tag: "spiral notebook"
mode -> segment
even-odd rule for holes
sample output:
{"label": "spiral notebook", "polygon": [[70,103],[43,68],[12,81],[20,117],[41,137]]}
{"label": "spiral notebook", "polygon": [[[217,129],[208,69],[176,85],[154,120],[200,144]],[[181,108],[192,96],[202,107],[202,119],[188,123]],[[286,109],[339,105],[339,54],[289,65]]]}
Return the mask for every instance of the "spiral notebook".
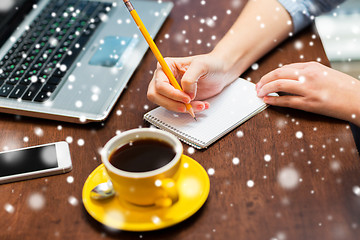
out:
{"label": "spiral notebook", "polygon": [[187,113],[177,113],[169,111],[162,107],[155,108],[144,115],[144,119],[159,128],[172,133],[184,142],[198,149],[206,148],[213,143],[246,121],[255,115],[264,110],[267,106],[262,99],[257,97],[255,84],[243,79],[239,78],[230,85],[225,88],[221,93],[207,100],[210,104],[210,108],[200,113],[196,114],[197,122]]}

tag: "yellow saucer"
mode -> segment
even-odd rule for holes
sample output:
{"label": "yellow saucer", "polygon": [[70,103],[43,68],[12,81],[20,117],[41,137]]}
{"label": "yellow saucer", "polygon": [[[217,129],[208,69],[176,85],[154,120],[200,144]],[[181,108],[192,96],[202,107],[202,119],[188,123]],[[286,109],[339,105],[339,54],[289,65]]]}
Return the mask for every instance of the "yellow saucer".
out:
{"label": "yellow saucer", "polygon": [[90,196],[90,190],[100,183],[108,181],[109,178],[103,164],[97,167],[88,177],[84,185],[82,195],[84,206],[90,215],[99,222],[109,227],[116,229],[130,231],[148,231],[160,229],[174,225],[190,217],[201,208],[208,196],[210,188],[210,183],[208,175],[202,166],[194,160],[187,156],[182,155],[182,160],[179,179],[178,181],[179,199],[175,204],[167,208],[163,208],[154,206],[150,207],[141,207],[133,205],[123,200],[118,196],[105,200],[93,200]]}

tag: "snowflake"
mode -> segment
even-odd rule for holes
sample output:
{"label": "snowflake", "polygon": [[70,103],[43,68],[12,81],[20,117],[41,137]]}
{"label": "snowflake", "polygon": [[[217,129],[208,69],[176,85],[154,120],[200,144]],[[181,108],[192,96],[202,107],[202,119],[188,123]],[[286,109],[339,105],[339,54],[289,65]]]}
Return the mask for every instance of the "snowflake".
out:
{"label": "snowflake", "polygon": [[36,127],[35,130],[35,134],[40,137],[43,136],[44,132],[43,131],[40,127]]}
{"label": "snowflake", "polygon": [[237,137],[241,138],[241,137],[245,136],[244,135],[243,131],[239,130],[239,132],[238,130],[236,134],[237,136]]}
{"label": "snowflake", "polygon": [[78,139],[77,143],[79,146],[83,146],[85,143],[86,142],[82,139]]}
{"label": "snowflake", "polygon": [[247,182],[247,186],[250,188],[252,188],[254,185],[254,181],[252,180],[248,180]]}
{"label": "snowflake", "polygon": [[68,176],[67,178],[67,182],[70,184],[74,182],[74,177],[72,176]]}
{"label": "snowflake", "polygon": [[354,194],[357,196],[360,196],[360,187],[358,186],[354,186],[352,189]]}
{"label": "snowflake", "polygon": [[66,142],[71,143],[73,142],[73,138],[71,136],[67,136],[69,137],[66,137]]}
{"label": "snowflake", "polygon": [[77,206],[79,201],[77,200],[78,199],[73,196],[71,196],[68,198],[68,202],[73,206]]}
{"label": "snowflake", "polygon": [[267,162],[270,162],[271,160],[271,155],[267,154],[264,156],[264,160]]}
{"label": "snowflake", "polygon": [[236,157],[235,156],[232,160],[232,161],[234,165],[238,165],[240,163],[240,159]]}
{"label": "snowflake", "polygon": [[14,213],[15,209],[14,206],[8,203],[4,205],[4,207],[5,211],[11,214]]}
{"label": "snowflake", "polygon": [[83,105],[82,101],[79,100],[75,102],[75,106],[78,108],[81,108]]}
{"label": "snowflake", "polygon": [[195,149],[193,147],[189,147],[187,150],[188,153],[190,154],[194,154],[195,153]]}
{"label": "snowflake", "polygon": [[252,67],[251,65],[252,70],[258,70],[259,66],[259,64],[258,63],[254,63],[253,65],[252,63]]}
{"label": "snowflake", "polygon": [[303,137],[303,133],[301,131],[297,131],[295,135],[297,137],[295,138],[301,139]]}
{"label": "snowflake", "polygon": [[30,195],[28,199],[28,204],[31,209],[37,211],[42,209],[45,205],[45,198],[42,194],[38,193],[34,193]]}
{"label": "snowflake", "polygon": [[279,171],[277,178],[279,185],[285,189],[292,189],[296,188],[299,182],[299,174],[297,170],[292,167],[285,167]]}

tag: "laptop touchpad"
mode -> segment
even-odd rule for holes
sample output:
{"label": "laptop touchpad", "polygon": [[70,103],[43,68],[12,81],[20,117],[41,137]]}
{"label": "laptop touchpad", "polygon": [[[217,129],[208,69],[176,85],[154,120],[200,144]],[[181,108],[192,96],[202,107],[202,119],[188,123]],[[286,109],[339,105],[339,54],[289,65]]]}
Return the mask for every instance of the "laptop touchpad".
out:
{"label": "laptop touchpad", "polygon": [[119,36],[106,36],[99,47],[89,62],[89,64],[94,65],[108,67],[122,67],[124,62],[128,61],[131,53],[138,40],[135,38]]}

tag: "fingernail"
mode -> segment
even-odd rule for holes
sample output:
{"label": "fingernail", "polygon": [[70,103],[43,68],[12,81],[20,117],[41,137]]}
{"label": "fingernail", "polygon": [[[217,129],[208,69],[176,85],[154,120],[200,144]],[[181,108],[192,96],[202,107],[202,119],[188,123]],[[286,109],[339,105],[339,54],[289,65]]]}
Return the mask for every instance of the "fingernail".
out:
{"label": "fingernail", "polygon": [[206,107],[202,104],[201,104],[197,106],[197,109],[200,110],[204,110],[205,108]]}
{"label": "fingernail", "polygon": [[191,99],[189,98],[184,98],[183,101],[184,103],[189,104],[191,101]]}
{"label": "fingernail", "polygon": [[210,105],[209,103],[205,103],[205,109],[207,109],[211,106]]}

